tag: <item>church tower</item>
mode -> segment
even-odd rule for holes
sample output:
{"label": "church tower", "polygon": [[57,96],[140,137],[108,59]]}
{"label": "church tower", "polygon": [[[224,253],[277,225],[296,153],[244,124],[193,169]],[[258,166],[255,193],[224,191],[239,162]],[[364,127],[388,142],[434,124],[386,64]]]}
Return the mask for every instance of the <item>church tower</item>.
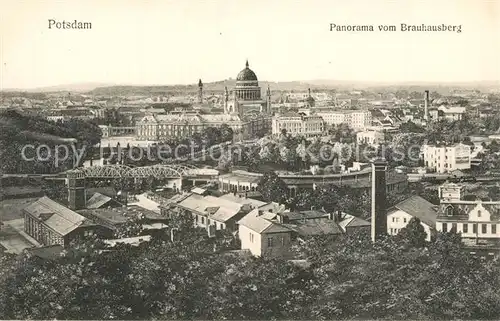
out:
{"label": "church tower", "polygon": [[314,107],[315,103],[315,99],[314,99],[311,94],[311,90],[312,89],[308,88],[308,96],[305,101],[306,102],[306,106],[309,108]]}
{"label": "church tower", "polygon": [[271,114],[271,93],[269,85],[268,86],[266,94],[266,109],[265,113],[267,114]]}
{"label": "church tower", "polygon": [[230,107],[230,114],[235,115],[239,115],[237,116],[242,117],[243,115],[243,107],[242,105],[238,100],[237,92],[233,91],[233,101],[231,106]]}
{"label": "church tower", "polygon": [[201,79],[199,79],[198,88],[199,86],[198,95],[198,103],[201,104],[203,103],[203,84]]}
{"label": "church tower", "polygon": [[224,114],[228,114],[230,113],[229,108],[229,94],[227,86],[226,85],[224,92]]}

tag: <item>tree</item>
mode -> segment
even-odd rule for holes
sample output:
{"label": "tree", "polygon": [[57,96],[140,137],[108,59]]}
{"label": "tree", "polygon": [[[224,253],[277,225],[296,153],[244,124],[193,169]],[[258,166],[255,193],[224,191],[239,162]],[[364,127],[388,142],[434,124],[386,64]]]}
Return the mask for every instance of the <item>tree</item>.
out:
{"label": "tree", "polygon": [[488,147],[490,151],[490,152],[495,153],[499,152],[500,150],[500,145],[496,140],[492,140]]}
{"label": "tree", "polygon": [[221,140],[222,142],[231,141],[232,141],[233,137],[233,129],[229,126],[227,124],[223,124],[220,128]]}
{"label": "tree", "polygon": [[424,133],[425,131],[425,129],[423,127],[416,124],[411,121],[407,121],[409,122],[402,123],[399,128],[400,132],[411,133]]}
{"label": "tree", "polygon": [[410,246],[420,248],[426,246],[426,240],[427,234],[424,228],[421,223],[419,218],[413,217],[407,224],[405,227],[400,230],[397,236],[401,241],[409,244]]}
{"label": "tree", "polygon": [[262,195],[266,201],[273,201],[282,204],[284,204],[287,199],[289,192],[286,184],[276,173],[272,172],[268,172],[263,175],[259,181],[257,189]]}
{"label": "tree", "polygon": [[228,171],[231,167],[233,164],[233,160],[230,151],[223,151],[221,156],[218,161],[218,164],[217,169],[221,170],[222,171]]}
{"label": "tree", "polygon": [[496,186],[489,187],[488,190],[488,196],[491,200],[495,201],[499,199],[500,197],[500,187]]}
{"label": "tree", "polygon": [[118,239],[121,238],[125,238],[138,236],[142,233],[143,229],[143,220],[139,218],[135,218],[135,219],[129,221],[124,224],[120,225],[114,232],[114,238]]}
{"label": "tree", "polygon": [[62,183],[59,181],[52,181],[44,180],[42,184],[42,190],[45,195],[46,196],[53,200],[58,202],[62,204],[66,204],[68,199],[68,190],[64,183]]}
{"label": "tree", "polygon": [[202,141],[205,146],[211,146],[221,142],[221,131],[219,128],[215,127],[208,127],[203,130],[202,135]]}

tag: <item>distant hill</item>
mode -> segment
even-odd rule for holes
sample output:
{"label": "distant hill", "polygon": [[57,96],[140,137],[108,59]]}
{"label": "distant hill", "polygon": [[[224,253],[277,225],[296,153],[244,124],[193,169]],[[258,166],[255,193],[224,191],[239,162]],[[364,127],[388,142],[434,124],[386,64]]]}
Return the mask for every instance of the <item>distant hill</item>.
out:
{"label": "distant hill", "polygon": [[[376,90],[395,90],[402,89],[419,91],[425,89],[434,90],[438,88],[445,89],[478,89],[485,91],[492,89],[500,89],[500,81],[456,82],[452,83],[434,82],[401,82],[397,83],[381,82],[353,81],[318,79],[314,80],[300,81],[282,81],[278,82],[264,81],[258,81],[263,91],[269,85],[273,91],[305,91],[309,88],[316,90],[351,90],[355,89]],[[11,92],[15,91],[26,92],[54,92],[63,91],[89,93],[95,95],[110,95],[114,96],[131,95],[194,94],[198,91],[198,87],[197,83],[189,84],[165,85],[121,85],[98,83],[76,83],[74,84],[62,85],[29,89],[6,89],[2,92]],[[230,91],[235,85],[235,79],[230,79],[208,83],[204,83],[204,92],[207,94],[223,92],[226,85]]]}
{"label": "distant hill", "polygon": [[[198,91],[198,84],[190,84],[188,85],[140,86],[118,86],[98,87],[91,91],[90,94],[95,95],[143,95],[192,94],[196,94]],[[329,89],[324,86],[311,84],[306,82],[300,82],[296,81],[290,82],[275,82],[259,81],[259,84],[263,91],[265,91],[269,85],[272,91],[305,91],[309,88],[314,89]],[[235,85],[235,80],[226,80],[222,81],[209,83],[205,83],[203,87],[204,92],[206,95],[223,93],[226,87],[231,91]]]}
{"label": "distant hill", "polygon": [[[29,157],[35,157],[35,149],[30,149],[26,150],[23,148],[29,144],[35,146],[46,145],[53,147],[56,145],[66,145],[78,142],[87,146],[92,146],[98,143],[101,139],[102,134],[98,126],[93,123],[75,119],[62,123],[51,122],[42,117],[12,110],[5,110],[0,112],[0,172],[5,173],[50,173],[64,170],[64,168],[55,163],[55,158],[49,158],[35,161],[24,158],[22,152],[25,151]],[[72,166],[72,157],[67,157],[65,166]]]}
{"label": "distant hill", "polygon": [[8,92],[57,92],[61,91],[80,92],[87,92],[92,90],[98,87],[111,86],[114,84],[98,83],[88,82],[90,83],[78,83],[62,85],[51,86],[45,87],[41,87],[29,89],[19,89],[15,88],[9,89],[4,89],[1,91]]}

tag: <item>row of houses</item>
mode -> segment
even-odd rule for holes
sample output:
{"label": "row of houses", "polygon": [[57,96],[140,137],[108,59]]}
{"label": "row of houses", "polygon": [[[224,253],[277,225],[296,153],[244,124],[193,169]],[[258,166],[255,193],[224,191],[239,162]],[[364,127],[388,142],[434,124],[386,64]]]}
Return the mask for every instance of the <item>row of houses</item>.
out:
{"label": "row of houses", "polygon": [[[162,198],[152,193],[140,194],[135,203],[125,206],[115,198],[96,192],[78,208],[69,208],[46,197],[42,197],[24,208],[24,228],[26,233],[42,245],[66,247],[76,238],[91,235],[96,235],[107,240],[109,244],[115,244],[121,241],[114,239],[115,231],[132,220],[140,220],[143,228],[147,233],[135,239],[129,239],[125,241],[132,244],[145,240],[150,230],[167,228],[172,218],[181,215],[191,217],[194,226],[206,229],[209,236],[215,236],[217,230],[226,230],[239,238],[242,250],[249,251],[253,256],[293,258],[293,245],[312,236],[323,235],[342,235],[357,230],[369,233],[372,225],[370,221],[339,211],[331,213],[315,208],[304,211],[291,211],[281,204],[259,200],[240,193],[222,193],[218,191],[195,187],[191,191],[176,195],[169,199]],[[411,196],[386,210],[386,234],[397,235],[414,218],[418,218],[426,233],[428,241],[433,241],[437,232],[458,232],[471,252],[485,252],[492,255],[500,248],[500,201],[464,200],[465,186],[447,182],[439,188],[440,204],[433,204],[416,195]],[[76,197],[76,193],[70,193],[70,197]]]}
{"label": "row of houses", "polygon": [[[338,235],[358,230],[369,232],[371,224],[369,219],[365,220],[342,212],[328,213],[323,210],[312,209],[307,211],[290,211],[276,203],[267,203],[235,194],[226,194],[219,197],[207,195],[200,189],[201,194],[192,193],[176,205],[184,212],[191,215],[198,226],[206,228],[213,226],[217,229],[227,229],[238,234],[242,249],[248,250],[255,256],[287,257],[292,256],[291,247],[293,243],[314,235]],[[387,235],[397,235],[414,218],[418,218],[426,234],[426,241],[434,241],[437,232],[455,232],[460,234],[465,245],[472,252],[493,255],[500,249],[500,201],[464,200],[465,186],[453,183],[446,183],[439,187],[440,203],[434,204],[415,194],[387,209]]]}
{"label": "row of houses", "polygon": [[388,234],[395,235],[408,224],[410,220],[414,217],[419,219],[427,234],[427,241],[433,240],[437,232],[449,232],[460,233],[463,243],[471,252],[486,255],[496,255],[500,249],[500,201],[484,200],[480,199],[470,200],[464,199],[466,186],[453,183],[446,183],[439,187],[440,204],[436,205],[425,200],[418,196],[414,196],[396,205],[388,211],[387,220]]}
{"label": "row of houses", "polygon": [[251,198],[235,193],[225,194],[218,196],[210,195],[210,191],[195,187],[190,193],[186,193],[183,197],[176,197],[176,201],[165,207],[165,213],[175,210],[182,215],[190,215],[195,226],[206,228],[211,233],[216,230],[225,229],[237,235],[241,243],[241,250],[249,250],[254,256],[277,257],[293,257],[292,244],[298,239],[316,235],[340,235],[354,228],[363,229],[368,232],[370,226],[369,222],[345,213],[328,213],[322,210],[290,211],[284,206],[273,202],[266,202]]}

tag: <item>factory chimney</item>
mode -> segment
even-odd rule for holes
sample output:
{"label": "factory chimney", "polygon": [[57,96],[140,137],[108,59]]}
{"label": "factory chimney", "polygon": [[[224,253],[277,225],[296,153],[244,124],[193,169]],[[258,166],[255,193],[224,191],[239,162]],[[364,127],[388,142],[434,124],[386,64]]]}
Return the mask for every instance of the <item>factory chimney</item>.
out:
{"label": "factory chimney", "polygon": [[424,107],[424,119],[427,123],[429,120],[429,110],[428,112],[429,104],[429,90],[425,90]]}
{"label": "factory chimney", "polygon": [[198,86],[199,87],[198,94],[198,103],[201,104],[203,103],[203,84],[201,79],[199,79]]}
{"label": "factory chimney", "polygon": [[379,240],[381,236],[385,235],[387,231],[386,186],[386,174],[387,162],[383,159],[376,159],[372,165],[372,196],[371,203],[372,201],[371,214],[371,234],[372,242]]}

